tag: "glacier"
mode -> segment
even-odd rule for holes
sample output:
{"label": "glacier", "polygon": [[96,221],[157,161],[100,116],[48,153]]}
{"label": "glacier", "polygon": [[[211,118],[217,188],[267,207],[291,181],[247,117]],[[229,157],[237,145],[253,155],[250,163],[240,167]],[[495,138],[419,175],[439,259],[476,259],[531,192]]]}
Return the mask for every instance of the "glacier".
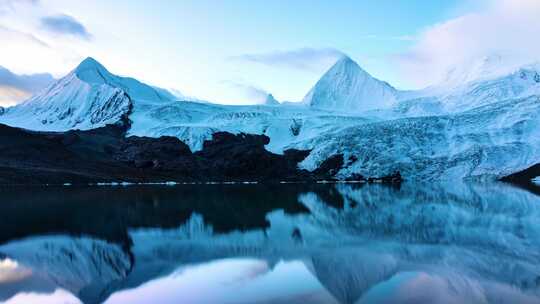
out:
{"label": "glacier", "polygon": [[205,140],[209,140],[215,132],[224,131],[235,134],[246,133],[267,135],[270,139],[267,150],[280,154],[291,148],[312,151],[300,165],[302,169],[314,170],[327,159],[338,154],[343,155],[344,163],[336,177],[342,179],[360,175],[367,177],[385,176],[399,170],[405,178],[422,180],[461,179],[496,179],[523,170],[540,162],[539,124],[540,104],[540,65],[536,64],[496,70],[497,60],[484,60],[463,71],[456,68],[441,84],[417,91],[401,91],[371,76],[349,57],[343,57],[323,75],[300,103],[280,103],[269,93],[265,104],[236,106],[181,100],[167,90],[145,84],[131,78],[114,75],[94,59],[88,58],[66,76],[22,104],[7,108],[0,112],[0,123],[38,131],[50,131],[87,130],[111,124],[127,123],[129,127],[127,135],[153,137],[170,136],[177,137],[188,145],[192,151],[201,150]]}

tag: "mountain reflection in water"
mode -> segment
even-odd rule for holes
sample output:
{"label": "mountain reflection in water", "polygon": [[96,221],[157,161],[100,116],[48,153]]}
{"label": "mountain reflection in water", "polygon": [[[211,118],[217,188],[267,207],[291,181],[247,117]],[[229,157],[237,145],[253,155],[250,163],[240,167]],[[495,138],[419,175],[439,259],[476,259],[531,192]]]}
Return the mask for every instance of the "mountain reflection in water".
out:
{"label": "mountain reflection in water", "polygon": [[341,303],[540,303],[540,196],[505,184],[426,184],[404,183],[399,187],[346,184],[310,185],[198,185],[167,187],[71,188],[20,188],[0,189],[0,302],[5,303]]}

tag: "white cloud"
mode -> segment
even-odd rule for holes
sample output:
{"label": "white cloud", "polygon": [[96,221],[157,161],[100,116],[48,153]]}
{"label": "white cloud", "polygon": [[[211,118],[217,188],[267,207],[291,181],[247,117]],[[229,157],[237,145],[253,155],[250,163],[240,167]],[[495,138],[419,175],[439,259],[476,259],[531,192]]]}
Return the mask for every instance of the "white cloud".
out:
{"label": "white cloud", "polygon": [[491,0],[482,11],[471,13],[440,23],[428,28],[419,35],[417,43],[407,52],[396,56],[398,64],[402,70],[403,76],[410,84],[418,87],[428,85],[442,78],[445,72],[451,67],[469,62],[473,58],[480,58],[496,54],[513,60],[512,64],[518,63],[525,64],[540,60],[540,7],[540,0]]}
{"label": "white cloud", "polygon": [[363,35],[365,36],[360,36],[356,37],[356,39],[365,40],[386,41],[414,41],[416,37],[408,35],[392,36],[371,35]]}
{"label": "white cloud", "polygon": [[331,48],[302,48],[298,49],[275,51],[266,53],[252,54],[245,54],[238,56],[232,58],[234,59],[249,62],[258,63],[270,66],[286,67],[295,69],[312,71],[317,70],[322,66],[326,66],[335,62],[339,58],[344,55],[341,51]]}

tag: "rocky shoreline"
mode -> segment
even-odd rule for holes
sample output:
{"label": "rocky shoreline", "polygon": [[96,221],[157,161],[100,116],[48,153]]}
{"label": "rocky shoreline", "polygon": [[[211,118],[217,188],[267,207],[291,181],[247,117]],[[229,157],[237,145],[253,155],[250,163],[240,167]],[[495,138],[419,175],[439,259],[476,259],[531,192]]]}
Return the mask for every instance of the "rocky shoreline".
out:
{"label": "rocky shoreline", "polygon": [[[129,126],[129,122],[86,131],[50,132],[38,132],[0,125],[0,185],[65,185],[112,183],[133,183],[232,182],[263,182],[261,183],[336,181],[336,174],[343,164],[343,155],[336,155],[323,162],[320,167],[312,172],[298,168],[298,163],[308,156],[310,151],[286,150],[282,156],[269,152],[263,147],[269,142],[269,138],[263,135],[237,134],[218,132],[213,135],[212,139],[205,142],[202,150],[193,153],[185,143],[174,137],[151,138],[147,137],[125,136]],[[397,173],[389,176],[375,177],[356,176],[348,180],[367,182],[400,183],[402,179]]]}

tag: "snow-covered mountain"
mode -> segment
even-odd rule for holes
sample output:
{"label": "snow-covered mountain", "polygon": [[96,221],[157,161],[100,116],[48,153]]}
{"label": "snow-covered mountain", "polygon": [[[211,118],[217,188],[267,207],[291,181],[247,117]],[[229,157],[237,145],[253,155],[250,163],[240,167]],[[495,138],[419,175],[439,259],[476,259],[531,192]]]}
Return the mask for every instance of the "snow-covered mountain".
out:
{"label": "snow-covered mountain", "polygon": [[344,164],[337,177],[344,178],[357,174],[370,177],[386,175],[399,169],[408,179],[498,178],[540,163],[540,119],[540,67],[535,64],[495,73],[488,72],[496,69],[471,65],[472,72],[463,71],[452,81],[420,91],[397,91],[389,85],[372,77],[348,57],[341,59],[320,79],[301,104],[294,106],[275,103],[275,99],[269,94],[266,105],[232,106],[176,100],[168,91],[150,86],[133,79],[113,75],[96,61],[90,58],[83,61],[76,69],[41,93],[20,105],[5,109],[0,116],[0,123],[34,130],[61,131],[76,129],[90,129],[130,120],[128,135],[155,137],[174,136],[185,142],[194,151],[202,149],[204,141],[210,139],[215,132],[265,134],[271,139],[266,149],[278,154],[290,148],[312,151],[300,165],[305,169],[314,170],[332,155],[344,154]]}
{"label": "snow-covered mountain", "polygon": [[34,96],[27,101],[14,107],[7,109],[2,117],[1,121],[6,124],[35,130],[56,131],[64,131],[74,129],[90,129],[116,123],[129,113],[132,107],[132,100],[170,100],[174,98],[171,94],[164,90],[151,87],[131,78],[120,77],[112,74],[104,67],[94,59],[88,58],[80,63],[78,67],[39,94]]}
{"label": "snow-covered mountain", "polygon": [[361,68],[358,64],[348,57],[344,56],[339,60],[328,70],[303,99],[304,103],[309,105],[314,108],[321,109],[339,111],[350,111],[359,112],[376,109],[387,108],[393,105],[396,101],[398,91],[387,83],[374,78]]}

